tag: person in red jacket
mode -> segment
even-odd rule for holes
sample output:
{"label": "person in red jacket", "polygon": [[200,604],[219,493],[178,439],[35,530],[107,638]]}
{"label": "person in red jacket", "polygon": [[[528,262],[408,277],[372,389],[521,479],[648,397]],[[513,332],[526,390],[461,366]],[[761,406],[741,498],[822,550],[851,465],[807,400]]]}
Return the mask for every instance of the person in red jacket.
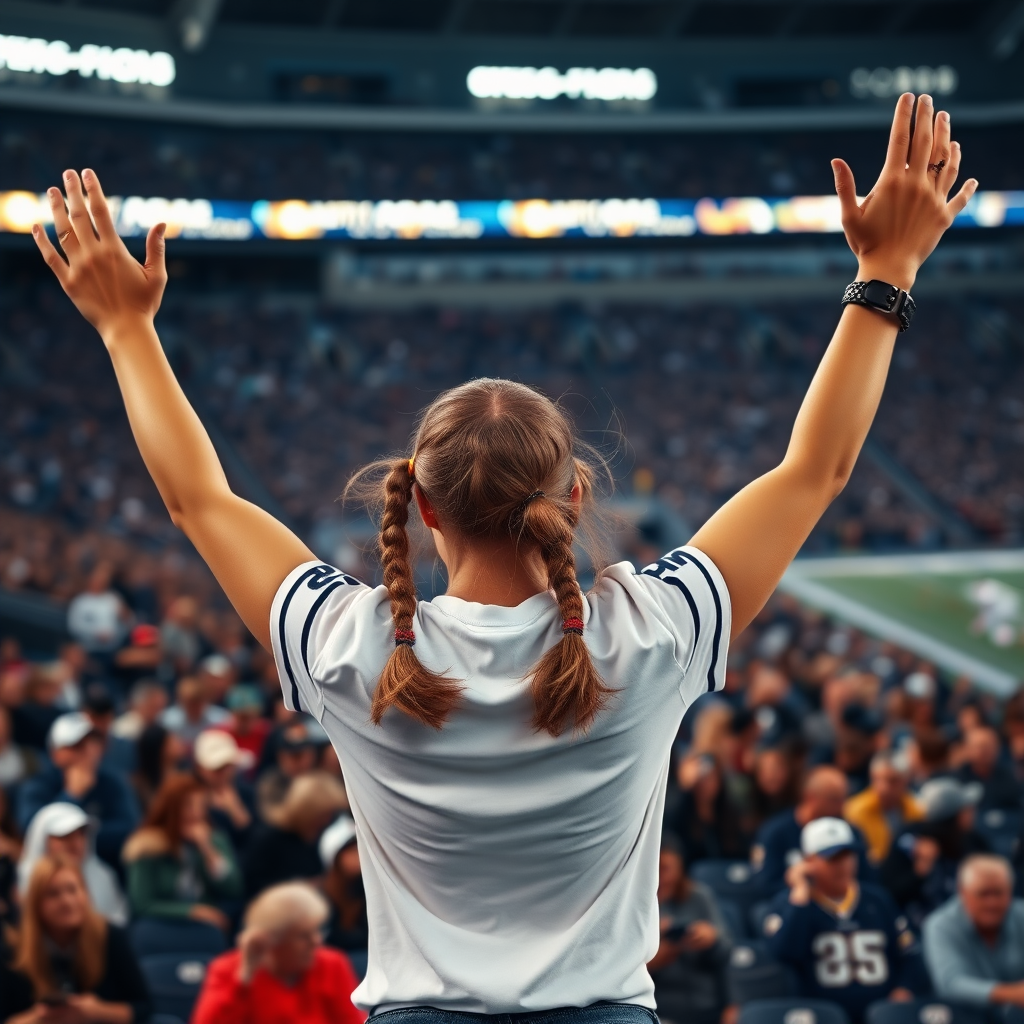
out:
{"label": "person in red jacket", "polygon": [[237,948],[212,960],[192,1017],[192,1024],[278,1024],[286,1021],[307,1024],[362,1024],[366,1016],[352,1004],[350,996],[359,982],[345,954],[322,946],[322,931],[328,916],[328,906],[322,896],[306,884],[293,882],[271,887],[258,896],[249,907]]}

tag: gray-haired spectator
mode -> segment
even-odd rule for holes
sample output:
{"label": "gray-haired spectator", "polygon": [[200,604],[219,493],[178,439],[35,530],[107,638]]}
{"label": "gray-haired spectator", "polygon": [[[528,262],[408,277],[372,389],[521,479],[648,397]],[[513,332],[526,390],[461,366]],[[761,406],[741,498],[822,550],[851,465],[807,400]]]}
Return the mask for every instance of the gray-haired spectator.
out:
{"label": "gray-haired spectator", "polygon": [[57,801],[40,809],[29,824],[18,864],[18,886],[23,896],[27,891],[32,872],[39,859],[44,856],[58,857],[70,860],[80,868],[92,904],[105,919],[116,925],[126,925],[129,915],[128,904],[115,872],[97,857],[93,845],[88,815],[78,805]]}
{"label": "gray-haired spectator", "polygon": [[111,727],[110,734],[115,737],[135,742],[139,739],[146,727],[157,721],[169,702],[167,692],[163,685],[154,679],[145,678],[134,684],[129,693],[129,708],[116,719]]}
{"label": "gray-haired spectator", "polygon": [[1004,858],[991,855],[973,855],[964,861],[958,873],[958,894],[925,920],[923,931],[924,955],[936,992],[940,997],[973,1006],[1010,1005],[1024,1008],[1024,900],[1013,898],[1014,877],[1010,865]]}

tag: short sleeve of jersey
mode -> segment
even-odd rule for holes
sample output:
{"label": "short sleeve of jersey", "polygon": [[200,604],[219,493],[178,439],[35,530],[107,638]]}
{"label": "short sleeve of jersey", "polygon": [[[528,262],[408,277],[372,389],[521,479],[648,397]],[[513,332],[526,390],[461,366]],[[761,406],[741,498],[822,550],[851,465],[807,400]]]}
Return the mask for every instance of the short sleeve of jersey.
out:
{"label": "short sleeve of jersey", "polygon": [[710,558],[695,548],[687,546],[673,550],[642,569],[639,575],[651,577],[660,584],[648,587],[663,622],[679,641],[681,650],[688,650],[684,671],[683,697],[691,701],[702,693],[723,689],[725,678],[726,659],[731,629],[731,601],[724,579]]}
{"label": "short sleeve of jersey", "polygon": [[346,609],[359,594],[367,591],[364,584],[334,567],[318,562],[307,562],[295,568],[285,579],[279,588],[272,605],[270,625],[273,649],[285,703],[290,710],[311,714],[319,721],[323,713],[323,694],[311,671]]}

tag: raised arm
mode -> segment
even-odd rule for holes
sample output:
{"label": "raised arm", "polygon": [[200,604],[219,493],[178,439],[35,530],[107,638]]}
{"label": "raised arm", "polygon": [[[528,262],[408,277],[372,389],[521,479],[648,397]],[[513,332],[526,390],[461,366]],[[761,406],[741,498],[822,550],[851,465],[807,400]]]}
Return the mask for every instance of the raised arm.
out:
{"label": "raised arm", "polygon": [[[734,636],[745,628],[765,603],[821,515],[846,484],[875,415],[882,393],[897,332],[895,319],[859,306],[847,306],[799,411],[783,463],[738,492],[698,532],[690,543],[709,555],[723,573],[732,599]],[[960,146],[950,140],[949,115],[941,111],[935,119],[930,96],[919,97],[916,131],[912,132],[914,96],[905,93],[897,103],[885,165],[871,193],[858,204],[852,171],[842,159],[833,164],[846,239],[859,261],[858,281],[877,279],[910,291],[919,268],[978,187],[970,178],[952,200],[946,201],[959,172]]]}
{"label": "raised arm", "polygon": [[81,313],[97,328],[111,357],[133,433],[147,467],[174,522],[190,538],[253,635],[268,649],[271,604],[279,584],[294,567],[315,557],[298,537],[266,512],[232,493],[209,437],[176,380],[153,325],[166,282],[163,225],[155,226],[147,236],[145,265],[137,263],[118,236],[96,174],[86,169],[81,177],[73,170],[64,174],[67,207],[58,188],[47,191],[64,260],[38,224],[32,232],[43,257]]}

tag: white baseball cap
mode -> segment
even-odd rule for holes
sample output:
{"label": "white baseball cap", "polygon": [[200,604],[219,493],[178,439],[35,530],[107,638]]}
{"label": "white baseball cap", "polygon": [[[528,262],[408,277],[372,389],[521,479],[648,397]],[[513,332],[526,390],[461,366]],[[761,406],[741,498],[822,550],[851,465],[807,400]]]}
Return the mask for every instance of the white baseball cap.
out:
{"label": "white baseball cap", "polygon": [[95,731],[93,724],[89,717],[81,712],[70,712],[60,716],[53,721],[48,734],[48,746],[52,750],[75,746],[87,736]]}
{"label": "white baseball cap", "polygon": [[40,809],[36,816],[42,815],[40,821],[44,823],[45,836],[63,837],[67,836],[89,825],[89,817],[83,809],[76,805],[65,802],[57,802]]}
{"label": "white baseball cap", "polygon": [[801,831],[801,849],[805,857],[817,855],[828,858],[845,851],[855,849],[857,844],[852,828],[845,820],[832,817],[823,817],[811,821]]}
{"label": "white baseball cap", "polygon": [[215,771],[229,765],[234,765],[244,770],[251,768],[255,761],[254,755],[249,751],[241,749],[232,734],[219,729],[209,729],[200,733],[195,740],[193,754],[195,764],[206,770]]}
{"label": "white baseball cap", "polygon": [[353,819],[347,815],[342,815],[321,834],[319,844],[319,853],[325,870],[331,870],[338,853],[355,838],[356,832]]}

